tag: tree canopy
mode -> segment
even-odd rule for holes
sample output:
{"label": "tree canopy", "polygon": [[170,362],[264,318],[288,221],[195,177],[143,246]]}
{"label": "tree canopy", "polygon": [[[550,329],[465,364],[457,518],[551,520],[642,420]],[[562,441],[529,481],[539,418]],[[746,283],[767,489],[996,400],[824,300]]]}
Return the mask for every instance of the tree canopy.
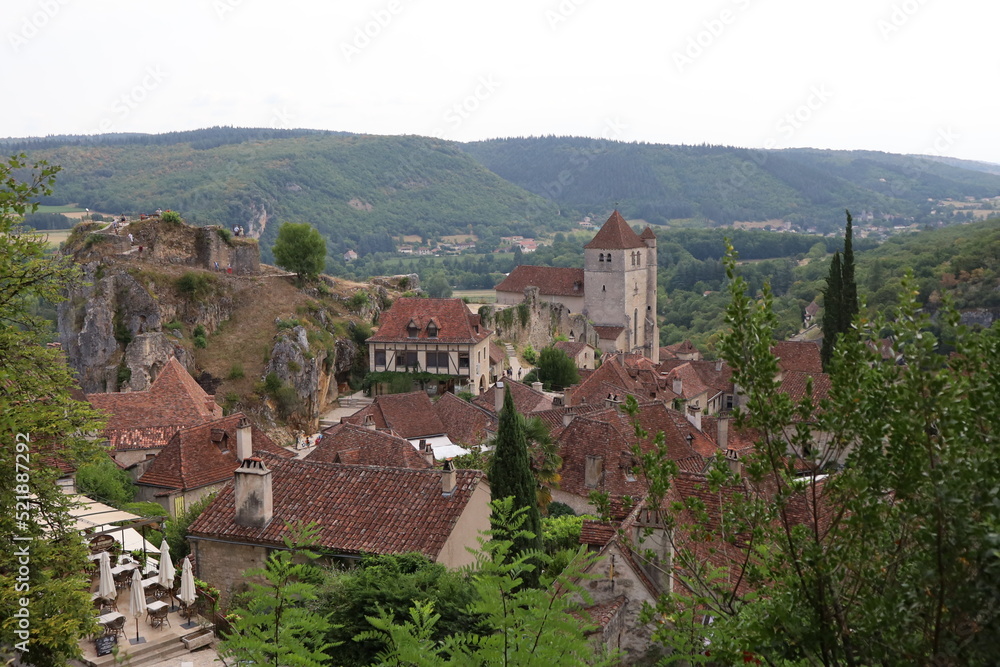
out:
{"label": "tree canopy", "polygon": [[316,229],[307,223],[286,223],[281,225],[273,248],[273,252],[277,265],[295,273],[300,281],[315,278],[324,269],[326,254],[326,241]]}
{"label": "tree canopy", "polygon": [[563,351],[552,346],[541,349],[537,363],[537,377],[545,386],[557,391],[579,382],[579,373],[573,360]]}

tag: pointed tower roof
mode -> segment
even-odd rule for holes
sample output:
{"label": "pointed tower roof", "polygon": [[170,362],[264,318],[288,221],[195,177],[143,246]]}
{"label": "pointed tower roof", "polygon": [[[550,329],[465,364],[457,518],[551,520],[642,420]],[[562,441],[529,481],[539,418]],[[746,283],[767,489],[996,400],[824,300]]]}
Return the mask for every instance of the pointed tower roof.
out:
{"label": "pointed tower roof", "polygon": [[616,209],[593,239],[586,245],[584,249],[620,249],[645,248],[646,244],[641,239],[628,225]]}
{"label": "pointed tower roof", "polygon": [[656,239],[655,233],[652,231],[651,227],[647,226],[644,230],[639,236],[639,238],[644,240],[651,239]]}

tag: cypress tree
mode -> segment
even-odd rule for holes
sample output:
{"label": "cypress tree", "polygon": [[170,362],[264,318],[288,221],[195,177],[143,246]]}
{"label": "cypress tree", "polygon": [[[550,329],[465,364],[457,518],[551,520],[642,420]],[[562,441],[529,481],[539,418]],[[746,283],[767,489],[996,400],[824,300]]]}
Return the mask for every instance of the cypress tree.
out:
{"label": "cypress tree", "polygon": [[821,357],[824,370],[828,372],[836,337],[840,332],[841,314],[843,303],[843,277],[840,251],[834,254],[827,280],[827,285],[824,291],[824,308],[822,320],[823,340],[821,351]]}
{"label": "cypress tree", "polygon": [[849,211],[845,209],[846,221],[845,241],[842,268],[842,295],[840,333],[846,333],[850,331],[854,317],[859,311],[857,287],[855,277],[855,270],[852,237],[852,217]]}
{"label": "cypress tree", "polygon": [[[509,387],[505,387],[504,405],[500,413],[495,448],[490,467],[489,480],[494,500],[513,496],[515,510],[527,508],[522,529],[531,532],[535,537],[518,536],[514,539],[513,550],[515,554],[541,550],[541,523],[537,503],[536,482],[532,473],[528,456],[527,441],[523,425],[517,414]],[[537,567],[534,572],[524,574],[524,583],[529,586],[537,586],[538,574]]]}
{"label": "cypress tree", "polygon": [[850,332],[854,316],[859,312],[859,307],[854,265],[852,215],[845,209],[847,222],[846,226],[844,251],[842,260],[839,252],[835,253],[827,280],[827,286],[824,292],[824,312],[822,321],[823,341],[821,356],[824,370],[829,372],[829,366],[837,336],[841,334],[845,335]]}

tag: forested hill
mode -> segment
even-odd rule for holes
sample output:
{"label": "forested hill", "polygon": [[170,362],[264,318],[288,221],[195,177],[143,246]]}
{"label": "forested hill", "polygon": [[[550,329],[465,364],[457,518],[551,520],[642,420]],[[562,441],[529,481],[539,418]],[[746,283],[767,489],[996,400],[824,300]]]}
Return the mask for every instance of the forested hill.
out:
{"label": "forested hill", "polygon": [[312,222],[329,240],[330,255],[391,235],[414,234],[429,237],[468,232],[534,235],[534,229],[568,229],[574,220],[559,217],[555,203],[526,191],[493,174],[452,142],[412,136],[370,136],[299,132],[264,136],[250,131],[216,129],[177,134],[168,140],[140,135],[111,135],[101,138],[54,137],[33,143],[7,140],[8,152],[26,148],[30,160],[44,159],[62,166],[53,196],[42,202],[48,204],[76,204],[109,214],[151,212],[157,208],[178,210],[191,224],[243,225],[262,237],[265,251],[276,234],[278,222]]}
{"label": "forested hill", "polygon": [[930,200],[994,197],[1000,195],[1000,176],[983,172],[978,162],[965,169],[960,159],[945,163],[933,158],[866,151],[795,149],[764,151],[722,146],[685,146],[617,142],[574,137],[506,138],[462,145],[464,149],[501,177],[567,207],[584,211],[602,212],[617,203],[625,218],[664,224],[675,219],[696,219],[712,224],[780,219],[830,232],[843,226],[843,208],[872,212],[876,219],[886,214],[928,223],[935,202]]}

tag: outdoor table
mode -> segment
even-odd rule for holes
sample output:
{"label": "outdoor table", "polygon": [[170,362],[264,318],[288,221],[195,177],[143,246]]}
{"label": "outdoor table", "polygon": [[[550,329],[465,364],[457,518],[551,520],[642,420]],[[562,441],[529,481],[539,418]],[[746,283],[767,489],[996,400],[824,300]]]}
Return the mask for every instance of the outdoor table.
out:
{"label": "outdoor table", "polygon": [[154,584],[158,583],[157,577],[153,576],[142,580],[142,586],[144,590]]}
{"label": "outdoor table", "polygon": [[124,572],[128,572],[134,570],[139,566],[135,563],[129,563],[116,566],[111,569],[112,575],[116,575]]}
{"label": "outdoor table", "polygon": [[168,607],[168,604],[162,601],[158,600],[147,604],[147,620],[149,620],[152,613],[157,611],[163,608]]}
{"label": "outdoor table", "polygon": [[118,612],[110,612],[105,614],[98,617],[97,621],[102,625],[106,625],[118,619],[124,617],[124,615]]}

